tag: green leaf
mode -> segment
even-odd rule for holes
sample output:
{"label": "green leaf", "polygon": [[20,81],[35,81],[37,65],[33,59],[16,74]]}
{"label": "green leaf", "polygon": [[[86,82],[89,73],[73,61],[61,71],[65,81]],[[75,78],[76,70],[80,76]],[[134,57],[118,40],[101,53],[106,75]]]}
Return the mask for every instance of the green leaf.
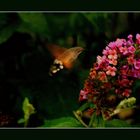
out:
{"label": "green leaf", "polygon": [[93,25],[94,29],[97,33],[101,31],[102,28],[102,31],[105,31],[105,21],[107,20],[108,16],[106,13],[101,13],[95,14],[97,13],[91,14],[87,13],[83,13],[83,16]]}
{"label": "green leaf", "polygon": [[83,127],[80,122],[78,122],[75,118],[71,117],[64,117],[60,118],[51,120],[45,120],[45,122],[43,126],[40,127]]}
{"label": "green leaf", "polygon": [[27,126],[30,116],[35,113],[35,109],[32,104],[29,103],[29,99],[26,97],[24,100],[22,110],[23,108],[24,116],[24,122],[25,122],[24,126]]}
{"label": "green leaf", "polygon": [[18,124],[25,123],[25,120],[22,118],[18,120]]}
{"label": "green leaf", "polygon": [[97,116],[96,113],[93,113],[93,114],[89,123],[89,127],[105,127],[105,121],[104,121],[102,116]]}
{"label": "green leaf", "polygon": [[130,127],[130,123],[129,125],[126,121],[117,119],[112,119],[114,120],[106,121],[105,122],[105,126],[108,127]]}
{"label": "green leaf", "polygon": [[136,102],[136,98],[135,97],[132,97],[125,99],[120,102],[117,107],[117,109],[123,108],[127,108],[134,107],[134,106]]}
{"label": "green leaf", "polygon": [[26,28],[34,32],[41,34],[47,34],[48,32],[48,27],[45,16],[41,13],[19,13],[19,15],[23,22],[22,25],[23,27],[21,28],[25,29]]}
{"label": "green leaf", "polygon": [[12,35],[15,30],[15,27],[11,26],[5,28],[1,30],[0,31],[0,44],[6,42]]}
{"label": "green leaf", "polygon": [[29,118],[30,115],[35,113],[35,109],[32,104],[29,103],[29,99],[26,97],[23,103],[23,110],[25,115],[24,119],[25,117],[25,120]]}
{"label": "green leaf", "polygon": [[7,13],[1,13],[0,16],[0,30],[6,25],[8,21],[7,22],[8,18]]}

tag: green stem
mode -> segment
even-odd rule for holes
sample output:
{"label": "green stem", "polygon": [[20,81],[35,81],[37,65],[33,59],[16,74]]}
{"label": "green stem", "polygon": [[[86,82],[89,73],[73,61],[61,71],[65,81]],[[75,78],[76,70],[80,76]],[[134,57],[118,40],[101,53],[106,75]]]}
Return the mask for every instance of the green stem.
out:
{"label": "green stem", "polygon": [[93,123],[95,116],[95,111],[92,115],[88,126],[91,127]]}
{"label": "green stem", "polygon": [[27,127],[28,123],[28,119],[26,122],[25,120],[24,127]]}
{"label": "green stem", "polygon": [[88,125],[86,125],[78,114],[74,111],[73,112],[75,116],[83,126],[88,127]]}
{"label": "green stem", "polygon": [[84,104],[77,110],[82,111],[89,107],[90,106],[90,102],[88,102]]}

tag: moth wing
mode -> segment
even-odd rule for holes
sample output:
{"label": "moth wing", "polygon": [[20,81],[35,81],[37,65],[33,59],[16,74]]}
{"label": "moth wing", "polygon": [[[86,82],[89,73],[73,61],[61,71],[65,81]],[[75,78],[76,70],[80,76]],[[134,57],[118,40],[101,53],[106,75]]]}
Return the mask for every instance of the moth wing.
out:
{"label": "moth wing", "polygon": [[47,48],[52,55],[55,59],[59,59],[57,58],[60,57],[67,49],[54,44],[51,44],[47,45]]}
{"label": "moth wing", "polygon": [[62,61],[63,65],[67,68],[69,69],[72,68],[73,65],[75,60],[76,60],[79,55],[84,49],[81,47],[72,47],[74,48],[67,49],[63,54],[58,57],[58,60]]}

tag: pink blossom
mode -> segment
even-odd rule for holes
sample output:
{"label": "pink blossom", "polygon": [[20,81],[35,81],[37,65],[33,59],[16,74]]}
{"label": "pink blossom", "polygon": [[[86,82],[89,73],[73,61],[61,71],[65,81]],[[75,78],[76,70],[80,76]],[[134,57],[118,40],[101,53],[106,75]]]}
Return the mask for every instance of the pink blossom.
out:
{"label": "pink blossom", "polygon": [[121,79],[123,80],[118,80],[118,84],[121,86],[126,87],[130,86],[132,83],[131,84],[130,80],[126,79]]}
{"label": "pink blossom", "polygon": [[129,40],[127,42],[127,46],[135,45],[134,44],[133,39],[133,35],[130,34],[128,37]]}
{"label": "pink blossom", "polygon": [[116,42],[111,42],[108,44],[109,48],[114,49],[116,49]]}
{"label": "pink blossom", "polygon": [[108,55],[108,51],[111,49],[107,46],[106,47],[103,51],[104,56],[105,55]]}
{"label": "pink blossom", "polygon": [[115,73],[117,69],[114,67],[108,66],[107,69],[106,74],[108,75],[115,76],[117,74]]}
{"label": "pink blossom", "polygon": [[128,54],[128,48],[126,47],[119,47],[119,51],[124,55]]}
{"label": "pink blossom", "polygon": [[138,70],[139,68],[140,70],[140,58],[139,60],[135,60],[134,63],[134,68]]}
{"label": "pink blossom", "polygon": [[96,70],[92,69],[91,68],[90,75],[92,79],[95,79],[96,75]]}
{"label": "pink blossom", "polygon": [[111,59],[117,59],[117,54],[116,50],[109,50],[109,53],[108,58]]}
{"label": "pink blossom", "polygon": [[135,61],[134,57],[132,56],[131,56],[127,58],[128,64],[133,65]]}
{"label": "pink blossom", "polygon": [[132,96],[133,83],[134,83],[136,79],[140,79],[140,57],[139,53],[140,45],[140,34],[136,34],[136,40],[133,41],[133,36],[131,35],[127,36],[127,40],[123,39],[118,39],[115,41],[109,43],[103,51],[102,54],[104,55],[100,56],[97,56],[97,60],[94,64],[86,81],[85,82],[83,90],[80,91],[79,101],[85,100],[90,101],[95,104],[95,108],[98,110],[102,109],[104,104],[107,103],[108,105],[108,102],[104,100],[109,95],[115,94],[115,97],[119,100]]}
{"label": "pink blossom", "polygon": [[129,76],[136,78],[140,78],[140,69],[138,69],[138,70],[132,67],[133,68],[129,71],[128,75],[129,73]]}
{"label": "pink blossom", "polygon": [[106,69],[106,68],[108,64],[106,56],[102,56],[101,58],[101,56],[97,56],[97,65],[95,67],[96,70],[102,69]]}
{"label": "pink blossom", "polygon": [[140,44],[140,34],[136,34],[136,43]]}
{"label": "pink blossom", "polygon": [[102,56],[97,56],[97,62],[99,65],[106,60],[106,57],[105,56],[101,57]]}
{"label": "pink blossom", "polygon": [[117,94],[121,94],[121,90],[119,89],[115,89],[115,93]]}
{"label": "pink blossom", "polygon": [[129,66],[127,65],[123,65],[120,69],[120,75],[123,76],[127,76],[128,74]]}
{"label": "pink blossom", "polygon": [[130,34],[129,36],[128,34],[128,39],[130,39],[130,41],[133,37],[134,36]]}
{"label": "pink blossom", "polygon": [[132,39],[131,38],[126,42],[125,46],[129,46],[128,47],[132,45],[134,45],[134,43]]}
{"label": "pink blossom", "polygon": [[103,51],[103,55],[108,55],[109,53],[107,49],[104,49]]}
{"label": "pink blossom", "polygon": [[80,92],[79,101],[81,101],[87,99],[87,96],[88,92],[84,90],[81,90]]}
{"label": "pink blossom", "polygon": [[122,94],[123,96],[128,97],[129,97],[132,92],[133,91],[129,89],[125,89]]}
{"label": "pink blossom", "polygon": [[136,50],[134,46],[130,46],[129,48],[128,46],[128,52],[132,54],[134,54]]}
{"label": "pink blossom", "polygon": [[106,72],[99,71],[98,74],[98,78],[100,81],[107,82],[107,77],[105,73]]}
{"label": "pink blossom", "polygon": [[111,59],[113,60],[108,60],[109,63],[116,66],[117,64],[117,60],[115,59]]}
{"label": "pink blossom", "polygon": [[125,39],[117,39],[115,43],[118,48],[122,47],[126,41]]}

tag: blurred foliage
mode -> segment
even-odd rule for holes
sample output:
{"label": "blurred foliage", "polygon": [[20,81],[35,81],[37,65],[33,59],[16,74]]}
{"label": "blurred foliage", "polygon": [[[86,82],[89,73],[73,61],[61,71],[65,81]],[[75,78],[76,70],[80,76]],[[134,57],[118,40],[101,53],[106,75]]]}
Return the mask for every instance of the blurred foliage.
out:
{"label": "blurred foliage", "polygon": [[60,118],[51,120],[45,120],[44,125],[40,127],[45,127],[60,128],[64,128],[77,127],[79,128],[83,127],[75,118],[71,117],[64,117]]}
{"label": "blurred foliage", "polygon": [[[140,13],[83,13],[85,12],[69,13],[20,13],[0,13],[0,112],[9,114],[17,120],[23,117],[22,106],[25,97],[29,98],[36,110],[36,113],[32,115],[29,121],[29,126],[36,127],[43,126],[45,120],[51,120],[63,117],[73,117],[72,111],[76,109],[79,105],[78,102],[79,90],[83,87],[84,81],[87,78],[89,71],[96,59],[96,56],[101,54],[103,49],[106,47],[107,43],[121,37],[125,38],[129,34],[133,34],[140,33]],[[85,48],[85,50],[78,58],[77,62],[71,70],[65,69],[59,72],[54,76],[50,77],[48,73],[51,65],[54,59],[45,46],[49,43],[57,44],[63,47],[68,48],[78,46]],[[138,92],[140,87],[139,80],[134,88],[134,92]],[[60,127],[59,123],[55,125]],[[45,126],[46,128],[47,122]]]}
{"label": "blurred foliage", "polygon": [[29,103],[29,100],[26,96],[23,102],[22,109],[24,113],[24,118],[20,118],[22,119],[18,120],[18,123],[24,123],[24,127],[27,127],[30,116],[35,113],[35,109],[32,104]]}
{"label": "blurred foliage", "polygon": [[106,121],[105,125],[106,123],[106,127],[118,127],[123,128],[128,127],[132,127],[130,124],[123,120],[118,119],[114,119],[112,120]]}

